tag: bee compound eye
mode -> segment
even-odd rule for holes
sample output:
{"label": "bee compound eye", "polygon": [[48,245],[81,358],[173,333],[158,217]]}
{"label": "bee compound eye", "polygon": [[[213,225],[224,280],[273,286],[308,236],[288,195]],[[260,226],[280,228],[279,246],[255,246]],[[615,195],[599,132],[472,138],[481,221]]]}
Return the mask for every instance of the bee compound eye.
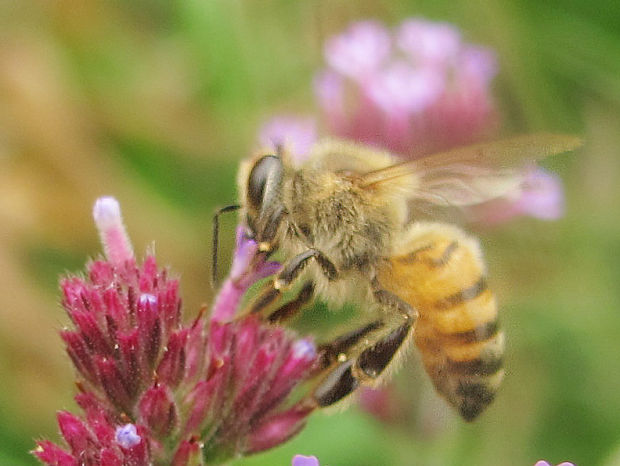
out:
{"label": "bee compound eye", "polygon": [[260,211],[264,201],[270,194],[269,190],[278,186],[282,175],[282,162],[277,156],[271,155],[267,155],[257,161],[251,171],[249,176],[247,190],[247,197],[249,205],[255,210]]}

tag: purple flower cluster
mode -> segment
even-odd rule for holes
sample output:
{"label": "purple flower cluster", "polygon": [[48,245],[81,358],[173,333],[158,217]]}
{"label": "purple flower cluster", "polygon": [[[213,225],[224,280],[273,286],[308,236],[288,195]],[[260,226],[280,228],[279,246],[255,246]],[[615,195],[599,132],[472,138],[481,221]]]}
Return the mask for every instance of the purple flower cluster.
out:
{"label": "purple flower cluster", "polygon": [[[465,42],[457,28],[449,24],[410,18],[391,31],[376,21],[359,21],[326,42],[324,51],[326,67],[315,75],[314,88],[320,111],[318,119],[325,135],[357,141],[389,150],[405,159],[417,158],[431,153],[494,137],[500,126],[500,119],[493,100],[491,83],[497,71],[496,60],[492,50]],[[549,173],[536,167],[521,187],[521,192],[467,213],[471,219],[491,224],[499,223],[519,215],[527,215],[543,219],[557,219],[563,215],[563,193],[561,183]],[[315,119],[290,116],[279,116],[266,123],[258,138],[263,147],[285,145],[299,163],[308,155],[317,133]]]}
{"label": "purple flower cluster", "polygon": [[419,19],[405,20],[393,33],[374,21],[359,22],[352,25],[344,32],[328,41],[325,47],[326,69],[319,73],[315,81],[316,94],[330,134],[383,147],[403,156],[411,157],[476,140],[489,133],[496,121],[489,85],[496,72],[495,58],[489,50],[463,42],[457,29],[447,23],[435,23]]}
{"label": "purple flower cluster", "polygon": [[39,442],[34,453],[44,464],[64,466],[83,464],[96,465],[202,464],[206,461],[265,450],[285,441],[300,430],[313,407],[303,401],[286,403],[293,388],[307,376],[317,357],[313,341],[298,338],[290,331],[263,323],[253,316],[234,318],[241,296],[257,280],[275,271],[277,265],[256,257],[256,243],[239,234],[232,273],[217,300],[210,319],[203,311],[190,325],[182,322],[177,280],[169,278],[167,270],[159,268],[150,253],[142,264],[137,263],[121,221],[119,206],[113,198],[101,198],[95,206],[95,216],[107,258],[89,263],[86,277],[70,276],[62,281],[63,305],[75,328],[60,333],[77,371],[79,392],[75,399],[84,412],[84,418],[63,411],[58,414],[58,422],[68,450],[45,440]]}

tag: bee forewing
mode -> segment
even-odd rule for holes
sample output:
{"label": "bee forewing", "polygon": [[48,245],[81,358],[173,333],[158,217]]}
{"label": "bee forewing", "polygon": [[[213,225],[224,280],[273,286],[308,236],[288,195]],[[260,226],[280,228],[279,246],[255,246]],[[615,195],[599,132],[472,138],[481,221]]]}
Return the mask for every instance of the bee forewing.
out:
{"label": "bee forewing", "polygon": [[423,199],[435,204],[459,207],[462,206],[478,204],[486,201],[518,192],[524,177],[524,172],[505,172],[485,175],[460,175],[456,176],[452,175],[444,178],[436,178],[429,180],[422,178],[420,185],[412,197]]}
{"label": "bee forewing", "polygon": [[539,133],[494,142],[477,144],[430,155],[420,159],[369,172],[363,176],[363,185],[372,186],[409,175],[415,175],[420,184],[412,188],[412,198],[420,198],[436,203],[460,206],[474,204],[502,196],[518,189],[528,168],[537,160],[556,154],[572,150],[580,146],[583,142],[579,138],[569,135]]}

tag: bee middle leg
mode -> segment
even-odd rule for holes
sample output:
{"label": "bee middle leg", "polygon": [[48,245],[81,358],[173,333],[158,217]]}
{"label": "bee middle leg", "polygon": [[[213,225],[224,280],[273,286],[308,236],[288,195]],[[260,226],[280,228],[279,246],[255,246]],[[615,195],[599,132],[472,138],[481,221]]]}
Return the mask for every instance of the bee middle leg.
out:
{"label": "bee middle leg", "polygon": [[[389,327],[385,322],[378,321],[338,338],[332,343],[322,348],[324,375],[312,395],[314,402],[321,407],[329,406],[339,401],[351,393],[361,385],[372,386],[392,361],[412,331],[418,313],[410,306],[395,295],[378,287],[374,291],[375,298],[380,305],[393,313],[395,309],[402,319],[391,319]],[[364,336],[381,327],[387,327],[386,331],[371,345],[362,350],[355,356],[348,358],[342,350],[346,347],[351,348],[358,344]]]}
{"label": "bee middle leg", "polygon": [[[253,314],[258,313],[264,313],[266,309],[271,307],[281,300],[282,296],[282,291],[290,287],[296,280],[311,258],[316,260],[324,274],[329,280],[333,280],[337,278],[338,274],[337,270],[333,263],[320,251],[312,248],[305,251],[292,258],[284,264],[282,269],[273,280],[269,281],[250,304],[248,312]],[[296,299],[271,314],[268,320],[275,322],[283,319],[292,317],[304,304],[310,300],[314,292],[314,285],[306,283]]]}
{"label": "bee middle leg", "polygon": [[307,281],[303,286],[294,299],[281,306],[267,316],[267,322],[274,324],[281,324],[295,317],[303,307],[306,304],[311,300],[314,295],[314,283],[311,281]]}

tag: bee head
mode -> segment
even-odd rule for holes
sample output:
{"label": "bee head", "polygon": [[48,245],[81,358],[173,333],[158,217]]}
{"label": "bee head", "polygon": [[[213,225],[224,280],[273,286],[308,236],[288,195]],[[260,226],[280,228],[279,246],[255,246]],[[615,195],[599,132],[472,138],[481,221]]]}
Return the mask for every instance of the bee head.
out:
{"label": "bee head", "polygon": [[272,243],[276,235],[284,213],[284,209],[281,198],[281,187],[283,175],[283,166],[281,158],[276,155],[265,155],[258,159],[251,168],[247,181],[245,196],[247,217],[246,218],[248,228],[251,235],[267,252],[274,248]]}

